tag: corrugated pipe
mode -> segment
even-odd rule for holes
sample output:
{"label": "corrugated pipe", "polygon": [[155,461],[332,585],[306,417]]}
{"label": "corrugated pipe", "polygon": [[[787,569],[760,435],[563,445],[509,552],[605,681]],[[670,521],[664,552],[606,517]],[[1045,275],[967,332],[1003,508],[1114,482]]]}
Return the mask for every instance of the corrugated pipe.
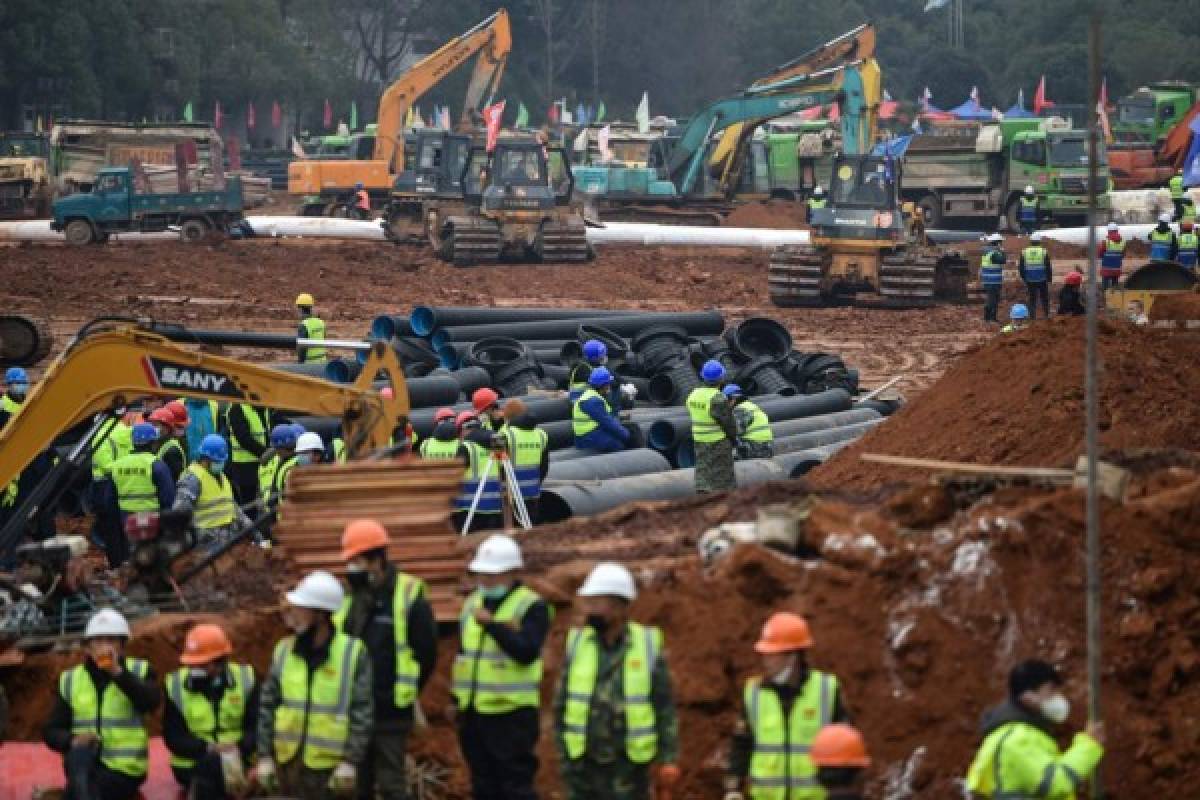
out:
{"label": "corrugated pipe", "polygon": [[639,313],[636,309],[619,310],[613,309],[516,308],[492,307],[459,307],[415,306],[406,321],[412,332],[419,336],[429,337],[440,328],[505,323],[518,323],[535,321],[581,319],[593,319],[603,317],[626,316]]}
{"label": "corrugated pipe", "polygon": [[[775,454],[780,455],[796,451],[805,450],[842,441],[850,441],[859,438],[875,425],[884,420],[880,418],[874,420],[823,429],[776,439],[773,444]],[[695,465],[695,453],[693,441],[689,438],[678,445],[671,460],[681,468],[687,468]]]}
{"label": "corrugated pipe", "polygon": [[784,470],[789,478],[799,478],[806,474],[815,467],[825,462],[840,450],[856,441],[852,439],[828,445],[797,451],[776,456],[771,460]]}
{"label": "corrugated pipe", "polygon": [[[845,390],[832,389],[816,394],[803,396],[783,397],[756,402],[772,422],[850,410],[852,397]],[[691,422],[689,417],[668,417],[650,425],[648,441],[652,448],[665,452],[673,451],[682,442],[691,438]]]}
{"label": "corrugated pipe", "polygon": [[441,328],[432,335],[435,347],[453,341],[474,341],[489,337],[509,337],[526,342],[534,340],[565,339],[576,336],[580,324],[584,322],[601,325],[620,336],[632,336],[653,325],[669,324],[681,327],[690,335],[697,336],[720,333],[724,327],[723,315],[715,311],[664,313],[648,313],[626,316],[594,318],[585,320],[551,320],[515,323],[477,325]]}
{"label": "corrugated pipe", "polygon": [[589,480],[602,480],[628,476],[643,475],[669,471],[671,466],[662,454],[647,448],[643,448],[615,453],[593,455],[565,461],[557,461],[551,464],[547,476],[547,481],[563,482]]}

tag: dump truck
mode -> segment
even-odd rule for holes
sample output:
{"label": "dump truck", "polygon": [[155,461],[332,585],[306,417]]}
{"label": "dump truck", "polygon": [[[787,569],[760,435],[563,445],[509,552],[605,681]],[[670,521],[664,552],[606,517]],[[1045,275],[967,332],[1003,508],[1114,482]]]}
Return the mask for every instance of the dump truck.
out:
{"label": "dump truck", "polygon": [[44,134],[19,132],[2,132],[0,136],[0,219],[16,219],[45,217],[49,212],[52,195],[50,180],[48,139]]}
{"label": "dump truck", "polygon": [[79,245],[105,242],[111,233],[130,232],[160,232],[177,225],[184,242],[202,242],[213,232],[227,233],[231,225],[243,218],[243,198],[241,182],[238,177],[229,177],[222,189],[162,194],[138,191],[132,170],[126,168],[106,168],[98,172],[90,193],[72,195],[58,200],[53,204],[51,229],[64,233],[68,244]]}
{"label": "dump truck", "polygon": [[1112,124],[1113,142],[1110,146],[1110,161],[1116,188],[1129,189],[1164,186],[1175,173],[1176,165],[1171,154],[1166,153],[1169,138],[1182,138],[1185,153],[1188,139],[1186,123],[1194,108],[1200,105],[1200,87],[1183,82],[1167,81],[1143,87],[1118,101],[1116,119]]}

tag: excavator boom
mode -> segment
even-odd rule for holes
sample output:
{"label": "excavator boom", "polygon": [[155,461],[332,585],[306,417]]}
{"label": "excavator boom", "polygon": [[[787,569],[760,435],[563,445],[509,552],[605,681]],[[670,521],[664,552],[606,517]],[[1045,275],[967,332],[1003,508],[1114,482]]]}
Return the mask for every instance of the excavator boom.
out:
{"label": "excavator boom", "polygon": [[[63,432],[103,412],[147,396],[171,398],[183,397],[250,404],[312,415],[341,417],[348,455],[352,457],[386,446],[398,420],[408,416],[409,404],[403,370],[393,350],[376,341],[356,385],[344,385],[184,348],[132,324],[83,334],[49,368],[42,381],[33,387],[21,410],[11,418],[0,434],[0,486],[7,485]],[[372,382],[381,370],[394,389],[394,399],[388,400],[372,389]]]}

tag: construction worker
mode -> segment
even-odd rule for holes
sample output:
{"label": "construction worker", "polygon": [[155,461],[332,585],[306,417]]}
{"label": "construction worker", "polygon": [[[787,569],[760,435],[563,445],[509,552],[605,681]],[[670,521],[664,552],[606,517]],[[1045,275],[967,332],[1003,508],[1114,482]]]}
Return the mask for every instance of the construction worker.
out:
{"label": "construction worker", "polygon": [[189,461],[194,461],[198,455],[200,445],[206,436],[216,433],[221,433],[219,429],[222,421],[219,404],[214,400],[205,400],[193,398],[185,398],[183,402],[187,415],[187,426],[185,437]]}
{"label": "construction worker", "polygon": [[[319,434],[309,431],[304,431],[302,426],[292,424],[293,431],[296,435],[293,453],[288,457],[282,458],[274,477],[271,495],[276,505],[281,500],[292,470],[298,466],[306,466],[323,463],[325,456],[325,445]],[[284,452],[288,451],[285,445]]]}
{"label": "construction worker", "polygon": [[436,460],[451,460],[458,458],[466,464],[469,460],[469,455],[465,447],[459,438],[455,412],[450,408],[442,407],[435,412],[434,419],[435,427],[429,437],[420,442],[418,449],[419,454],[424,458]]}
{"label": "construction worker", "polygon": [[148,772],[148,734],[143,717],[158,708],[160,695],[152,669],[145,660],[126,657],[125,648],[132,635],[127,620],[114,609],[106,608],[95,612],[88,620],[83,637],[84,662],[63,672],[59,678],[55,704],[44,727],[43,736],[46,745],[63,755],[67,783],[65,797],[83,800],[134,800]]}
{"label": "construction worker", "polygon": [[1151,230],[1147,237],[1150,244],[1150,253],[1149,257],[1151,261],[1173,261],[1178,251],[1178,244],[1176,236],[1171,226],[1170,214],[1164,213],[1160,215],[1158,223],[1155,228]]}
{"label": "construction worker", "polygon": [[825,195],[825,191],[822,186],[818,185],[813,191],[812,195],[806,200],[807,216],[807,221],[811,224],[813,220],[813,211],[827,207],[827,199]]}
{"label": "construction worker", "polygon": [[726,375],[725,367],[718,361],[709,359],[702,367],[699,375],[705,384],[692,390],[686,400],[686,406],[691,422],[695,459],[695,488],[698,493],[736,489],[733,453],[737,436],[737,428],[729,400],[722,392],[720,386]]}
{"label": "construction worker", "polygon": [[984,322],[998,322],[997,315],[1004,282],[1004,267],[1007,259],[1003,246],[1003,238],[998,232],[987,236],[987,243],[982,253],[979,273],[981,286],[985,292]]}
{"label": "construction worker", "polygon": [[619,563],[603,562],[593,568],[578,591],[584,624],[568,630],[565,657],[554,703],[554,725],[563,779],[569,800],[646,800],[652,778],[661,795],[668,794],[679,778],[678,760],[679,750],[678,724],[662,630],[629,621],[629,605],[637,598],[633,575]]}
{"label": "construction worker", "polygon": [[1126,241],[1122,238],[1119,227],[1116,222],[1109,222],[1107,228],[1106,238],[1098,245],[1097,257],[1100,261],[1100,273],[1102,281],[1102,290],[1118,287],[1122,272]]}
{"label": "construction worker", "polygon": [[1032,185],[1027,185],[1019,199],[1018,220],[1022,234],[1028,236],[1036,230],[1039,219],[1039,200]]}
{"label": "construction worker", "polygon": [[172,411],[164,406],[157,409],[149,415],[148,421],[153,424],[158,433],[156,457],[167,466],[172,478],[172,487],[176,483],[187,465],[187,455],[184,445],[176,434],[175,416]]}
{"label": "construction worker", "polygon": [[26,370],[20,367],[9,367],[5,373],[5,392],[0,398],[0,431],[4,428],[10,418],[22,408],[30,387],[29,379]]}
{"label": "construction worker", "polygon": [[1140,326],[1145,326],[1149,324],[1149,320],[1145,312],[1144,306],[1141,300],[1134,299],[1129,301],[1126,312],[1127,319],[1134,324]]}
{"label": "construction worker", "polygon": [[273,510],[278,498],[278,488],[276,484],[276,478],[282,465],[293,458],[298,437],[303,432],[303,427],[289,423],[279,423],[272,428],[269,438],[270,447],[263,455],[258,468],[258,478],[260,507],[265,511]]}
{"label": "construction worker", "polygon": [[1086,315],[1086,308],[1083,302],[1082,290],[1083,276],[1077,269],[1073,269],[1064,278],[1064,284],[1059,294],[1058,301],[1058,315]]}
{"label": "construction worker", "polygon": [[108,467],[115,488],[118,506],[121,514],[122,525],[129,514],[141,512],[159,512],[171,509],[175,501],[175,487],[169,468],[156,456],[158,433],[153,424],[142,422],[133,426],[132,436],[133,452],[117,459]]}
{"label": "construction worker", "polygon": [[583,343],[582,348],[583,359],[577,362],[572,368],[569,374],[568,381],[569,399],[573,402],[577,401],[588,387],[588,379],[591,373],[596,367],[605,366],[608,361],[607,346],[602,342],[595,339],[589,339]]}
{"label": "construction worker", "polygon": [[536,420],[521,399],[512,399],[505,404],[504,413],[506,421],[503,434],[507,442],[509,456],[522,497],[532,523],[537,524],[541,488],[549,469],[549,441],[547,433],[538,427]]}
{"label": "construction worker", "polygon": [[1181,200],[1181,205],[1178,222],[1190,221],[1194,223],[1196,221],[1197,213],[1195,203],[1189,193],[1185,192]]}
{"label": "construction worker", "polygon": [[92,478],[89,488],[88,505],[94,516],[91,538],[99,542],[106,554],[111,569],[123,564],[128,555],[128,545],[116,496],[116,491],[110,471],[111,463],[132,451],[132,428],[118,418],[114,418],[103,426],[94,439],[91,463]]}
{"label": "construction worker", "polygon": [[[315,304],[313,295],[307,292],[298,294],[295,303],[300,320],[296,337],[313,340],[324,340],[326,336],[326,326],[324,321],[314,314],[313,308]],[[326,361],[326,349],[322,346],[307,346],[297,345],[297,359],[299,363],[318,363]]]}
{"label": "construction worker", "polygon": [[424,582],[399,570],[388,558],[390,539],[385,527],[376,520],[362,519],[347,523],[340,541],[351,593],[333,619],[341,632],[362,641],[372,665],[374,723],[358,777],[357,798],[371,800],[377,795],[384,800],[403,800],[407,797],[406,744],[414,723],[414,708],[419,694],[433,674],[437,656],[437,626]]}
{"label": "construction worker", "polygon": [[374,717],[371,661],[362,642],[338,630],[333,618],[345,601],[341,584],[329,572],[315,571],[306,575],[286,597],[285,622],[293,633],[277,643],[261,692],[256,741],[258,760],[250,778],[263,792],[314,800],[352,796],[356,789],[358,768],[366,758]]}
{"label": "construction worker", "polygon": [[588,387],[574,404],[572,414],[574,446],[579,449],[593,450],[602,453],[617,452],[628,448],[632,434],[619,422],[618,413],[606,396],[615,379],[607,367],[600,366],[593,369],[588,379]]}
{"label": "construction worker", "polygon": [[196,533],[198,545],[210,550],[216,549],[234,535],[252,523],[234,499],[232,484],[224,473],[229,454],[228,446],[223,437],[212,433],[202,442],[197,458],[187,469],[179,480],[173,510],[192,512],[192,526]]}
{"label": "construction worker", "polygon": [[355,186],[355,210],[357,215],[360,220],[366,220],[370,219],[371,213],[371,203],[369,193],[365,188],[363,183],[359,182]]}
{"label": "construction worker", "polygon": [[1023,250],[1019,260],[1018,269],[1021,278],[1026,285],[1031,318],[1036,319],[1039,299],[1042,305],[1046,318],[1050,317],[1049,304],[1049,286],[1053,281],[1053,272],[1048,251],[1041,245],[1041,233],[1036,231],[1030,235],[1030,245]]}
{"label": "construction worker", "polygon": [[981,798],[1035,797],[1053,800],[1074,800],[1082,782],[1092,776],[1104,753],[1104,724],[1097,721],[1089,722],[1084,731],[1076,734],[1066,753],[1060,751],[1057,740],[1070,712],[1070,703],[1061,691],[1063,681],[1057,670],[1045,661],[1033,659],[1018,663],[1009,674],[1007,699],[984,714],[981,729],[984,738],[966,776],[966,789]]}
{"label": "construction worker", "polygon": [[1168,186],[1170,197],[1174,207],[1174,214],[1169,221],[1174,221],[1182,219],[1184,211],[1184,199],[1186,195],[1183,172],[1180,168],[1168,181]]}
{"label": "construction worker", "polygon": [[182,444],[189,422],[188,412],[185,403],[179,400],[175,400],[164,404],[163,408],[171,413],[174,418],[173,431],[173,435],[181,440]]}
{"label": "construction worker", "polygon": [[737,439],[736,454],[739,459],[771,458],[774,454],[773,444],[774,438],[769,419],[759,406],[747,398],[739,384],[727,384],[722,391],[732,407],[737,429]]}
{"label": "construction worker", "polygon": [[808,664],[808,654],[814,644],[808,623],[802,616],[788,612],[775,612],[765,623],[754,649],[761,657],[764,676],[751,678],[745,685],[743,714],[734,733],[725,781],[726,797],[739,794],[747,783],[751,800],[824,800],[825,794],[816,781],[817,768],[809,757],[813,741],[821,727],[848,719],[836,676],[813,669]]}
{"label": "construction worker", "polygon": [[[245,765],[254,753],[260,691],[252,665],[231,662],[232,646],[225,632],[219,625],[204,622],[189,629],[179,661],[182,666],[166,677],[162,731],[164,742],[171,754],[171,769],[178,783],[194,798],[226,798],[241,795],[245,787]],[[226,775],[241,778],[227,783]]]}
{"label": "construction worker", "polygon": [[499,394],[488,386],[475,391],[472,396],[472,406],[483,430],[499,433],[504,423],[503,414],[499,406]]}
{"label": "construction worker", "polygon": [[824,726],[813,739],[811,750],[811,760],[816,769],[817,782],[825,791],[826,800],[865,800],[866,771],[870,764],[870,760],[863,737],[857,729],[848,724],[836,723]]}
{"label": "construction worker", "polygon": [[460,745],[471,774],[472,796],[478,800],[532,800],[537,797],[533,784],[538,762],[535,750],[539,732],[539,690],[543,672],[542,649],[552,620],[552,610],[536,592],[524,585],[518,577],[524,563],[515,539],[498,533],[485,539],[467,568],[478,585],[465,602],[460,617],[460,647],[453,666],[453,686]]}
{"label": "construction worker", "polygon": [[1177,250],[1176,259],[1179,264],[1194,271],[1196,266],[1200,249],[1200,238],[1195,231],[1193,221],[1185,218],[1180,224],[1180,232],[1177,237]]}
{"label": "construction worker", "polygon": [[1011,306],[1010,311],[1010,322],[1002,328],[1002,333],[1009,333],[1022,330],[1028,326],[1029,316],[1028,310],[1024,304],[1016,303]]}
{"label": "construction worker", "polygon": [[231,454],[228,476],[233,486],[237,502],[244,505],[252,502],[258,497],[258,468],[260,460],[268,447],[269,415],[267,410],[245,403],[229,404],[225,412],[225,427],[228,432]]}
{"label": "construction worker", "polygon": [[[467,517],[474,506],[470,530],[476,531],[503,528],[503,499],[499,461],[494,457],[495,447],[490,444],[486,446],[478,441],[482,428],[478,417],[473,411],[463,411],[456,417],[456,425],[459,431],[461,443],[467,454],[467,461],[463,480],[456,503],[455,522],[457,527],[465,533],[471,531],[463,530]],[[484,441],[491,442],[494,434],[484,432]],[[504,439],[496,443],[498,447],[504,447]]]}

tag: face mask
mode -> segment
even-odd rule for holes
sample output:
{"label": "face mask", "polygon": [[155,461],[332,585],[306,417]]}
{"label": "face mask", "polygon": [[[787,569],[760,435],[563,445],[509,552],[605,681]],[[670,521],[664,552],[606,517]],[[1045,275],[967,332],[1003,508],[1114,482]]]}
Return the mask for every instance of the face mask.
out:
{"label": "face mask", "polygon": [[296,456],[298,466],[299,465],[310,465],[312,462],[312,456],[307,453],[303,453]]}
{"label": "face mask", "polygon": [[348,564],[346,569],[347,571],[346,578],[348,583],[352,589],[357,589],[365,587],[369,584],[370,574],[360,566],[355,564]]}
{"label": "face mask", "polygon": [[509,586],[501,584],[503,585],[488,587],[481,587],[481,592],[484,597],[488,599],[501,599],[509,592]]}
{"label": "face mask", "polygon": [[1039,706],[1039,711],[1044,718],[1055,724],[1060,724],[1066,721],[1070,712],[1070,703],[1060,692],[1042,701]]}
{"label": "face mask", "polygon": [[16,402],[20,403],[24,401],[27,395],[28,389],[27,385],[21,385],[18,384],[10,386],[8,392],[9,396]]}
{"label": "face mask", "polygon": [[217,462],[213,461],[209,466],[210,473],[215,476],[219,476],[223,473],[225,466],[225,462]]}
{"label": "face mask", "polygon": [[785,667],[775,673],[771,678],[772,683],[782,686],[787,685],[794,672],[795,662],[789,662]]}
{"label": "face mask", "polygon": [[597,634],[603,636],[609,624],[607,618],[602,615],[596,614],[588,614],[585,619],[587,625],[593,628]]}

